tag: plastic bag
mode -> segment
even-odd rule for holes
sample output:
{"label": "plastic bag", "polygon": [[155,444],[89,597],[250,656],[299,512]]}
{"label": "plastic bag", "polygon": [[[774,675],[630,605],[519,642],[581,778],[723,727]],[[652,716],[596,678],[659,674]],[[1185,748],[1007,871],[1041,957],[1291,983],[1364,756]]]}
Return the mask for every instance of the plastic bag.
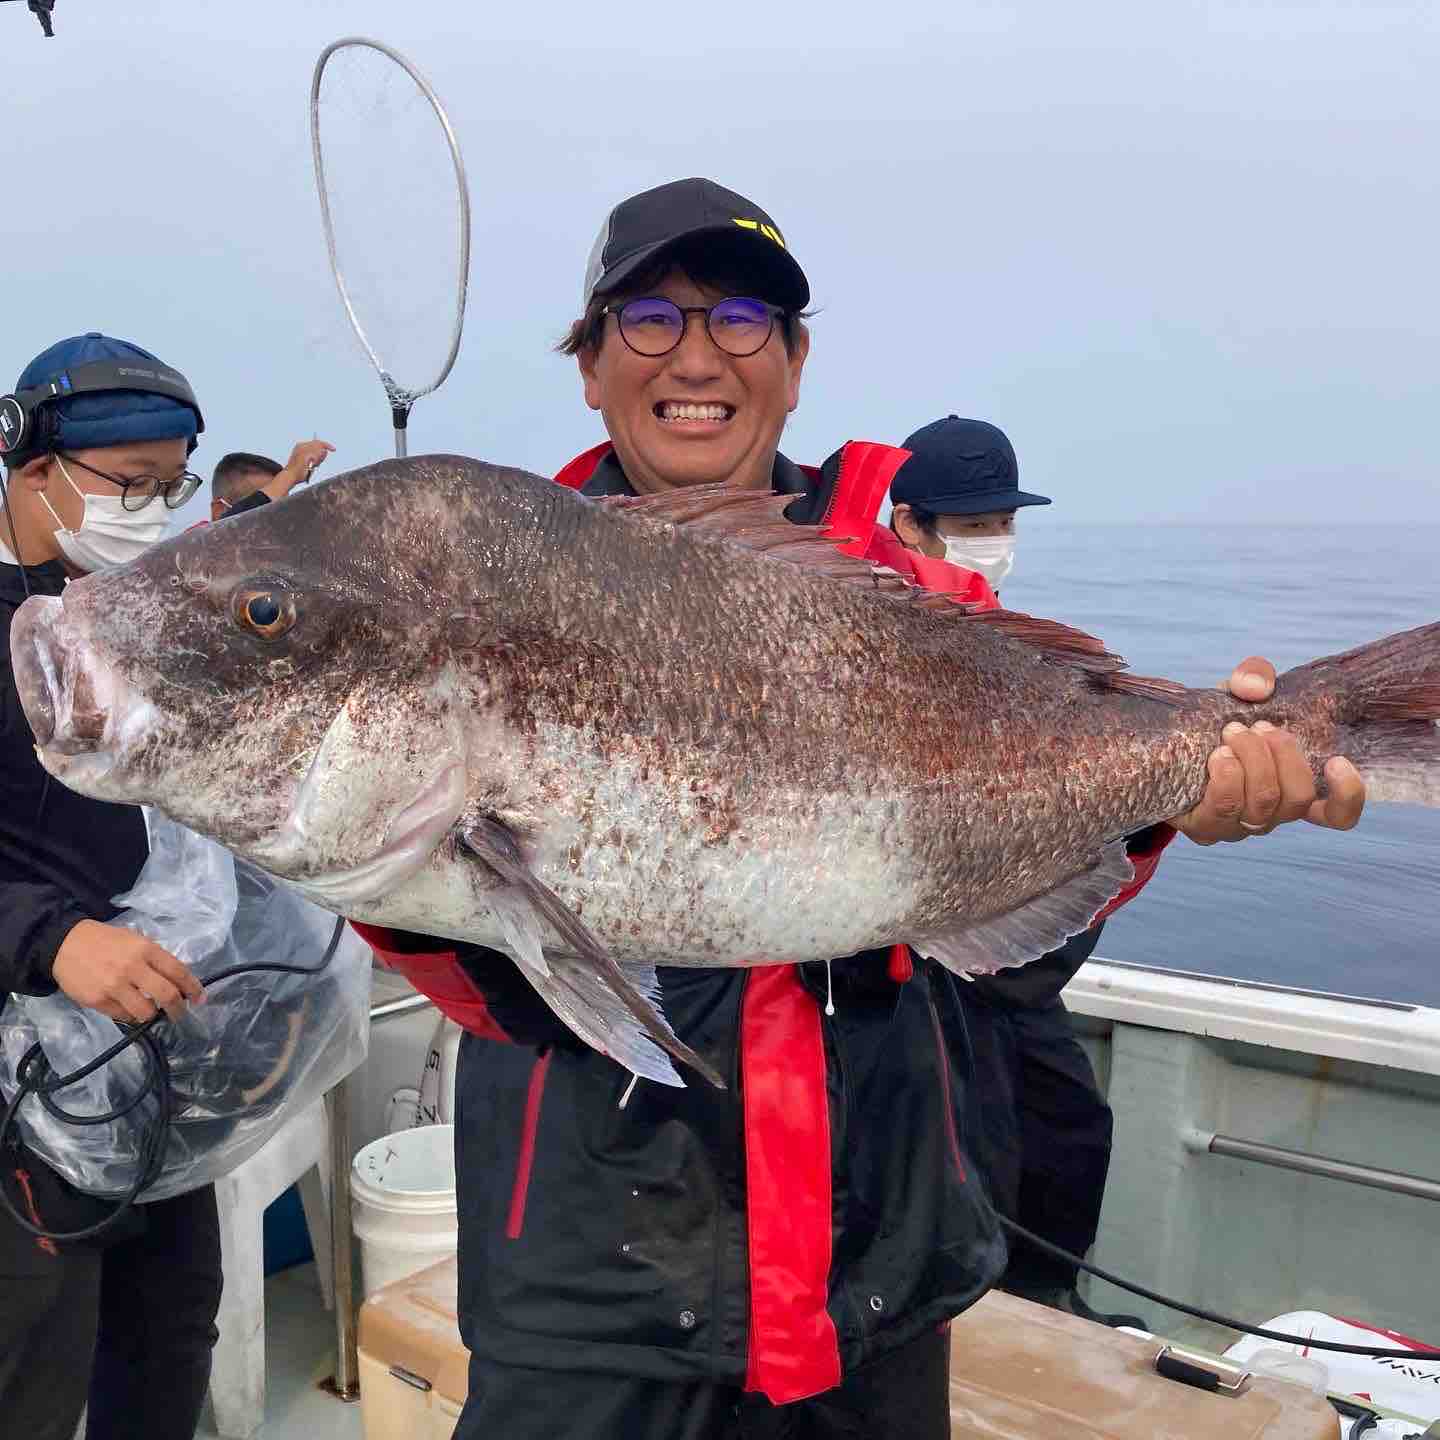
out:
{"label": "plastic bag", "polygon": [[[254,1154],[278,1129],[364,1061],[368,1043],[371,961],[369,948],[347,926],[331,959],[320,974],[247,973],[217,982],[178,1024],[163,1020],[155,1029],[169,1060],[172,1090],[171,1123],[163,1169],[139,1200],[165,1199],[210,1183]],[[151,854],[131,891],[115,900],[123,912],[111,923],[139,931],[181,959],[202,982],[232,966],[263,961],[312,969],[321,963],[334,933],[335,918],[266,874],[158,813],[151,813]],[[127,1194],[141,1172],[143,1128],[158,1120],[158,1098],[152,1092],[130,1113],[105,1124],[77,1126],[55,1118],[32,1096],[21,1104],[17,1117],[25,1143],[77,1188],[100,1196]],[[0,1088],[8,1101],[16,1091],[16,1066],[38,1039],[55,1074],[71,1074],[112,1045],[124,1034],[112,1020],[57,993],[47,998],[12,995],[0,1020]],[[146,1086],[146,1063],[138,1046],[132,1046],[91,1076],[54,1094],[55,1102],[71,1113],[90,1116],[119,1108]]]}

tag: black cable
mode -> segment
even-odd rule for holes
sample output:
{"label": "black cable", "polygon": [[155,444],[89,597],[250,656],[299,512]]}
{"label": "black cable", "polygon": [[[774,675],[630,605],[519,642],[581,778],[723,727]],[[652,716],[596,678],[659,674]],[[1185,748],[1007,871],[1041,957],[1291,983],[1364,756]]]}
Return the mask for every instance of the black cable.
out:
{"label": "black cable", "polygon": [[1239,1320],[1184,1303],[1117,1276],[1094,1265],[1033,1233],[1004,1216],[996,1215],[1002,1228],[1044,1253],[1061,1260],[1130,1293],[1180,1313],[1229,1329],[1267,1339],[1308,1348],[1372,1358],[1419,1359],[1440,1359],[1440,1350],[1365,1347],[1298,1336],[1253,1326]]}
{"label": "black cable", "polygon": [[[29,1047],[16,1068],[17,1089],[0,1119],[0,1152],[6,1147],[21,1103],[33,1094],[52,1115],[67,1123],[84,1126],[108,1123],[131,1113],[149,1098],[157,1102],[156,1118],[141,1128],[138,1178],[107,1217],[89,1226],[70,1232],[51,1232],[20,1214],[4,1188],[0,1185],[0,1206],[18,1226],[37,1238],[62,1243],[93,1239],[119,1223],[161,1172],[168,1145],[173,1097],[169,1059],[154,1029],[166,1019],[162,1011],[143,1024],[123,1027],[126,1032],[121,1039],[80,1068],[64,1076],[55,1076],[39,1042]],[[53,1098],[56,1093],[84,1079],[136,1044],[146,1062],[145,1079],[135,1097],[105,1114],[79,1115],[63,1110]],[[328,944],[319,964],[307,967],[270,962],[243,963],[221,970],[206,981],[206,988],[242,974],[269,973],[316,976],[332,962],[344,932],[345,919],[338,916]]]}

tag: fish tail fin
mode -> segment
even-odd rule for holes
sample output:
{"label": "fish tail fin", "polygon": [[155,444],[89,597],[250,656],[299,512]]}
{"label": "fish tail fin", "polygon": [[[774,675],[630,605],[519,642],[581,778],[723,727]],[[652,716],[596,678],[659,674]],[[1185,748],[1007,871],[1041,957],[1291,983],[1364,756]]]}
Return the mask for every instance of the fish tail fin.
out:
{"label": "fish tail fin", "polygon": [[1286,673],[1277,686],[1277,701],[1293,697],[1305,712],[1317,706],[1328,709],[1335,727],[1330,753],[1349,757],[1366,780],[1368,801],[1416,804],[1440,808],[1440,622],[1390,636],[1342,654],[1320,659]]}

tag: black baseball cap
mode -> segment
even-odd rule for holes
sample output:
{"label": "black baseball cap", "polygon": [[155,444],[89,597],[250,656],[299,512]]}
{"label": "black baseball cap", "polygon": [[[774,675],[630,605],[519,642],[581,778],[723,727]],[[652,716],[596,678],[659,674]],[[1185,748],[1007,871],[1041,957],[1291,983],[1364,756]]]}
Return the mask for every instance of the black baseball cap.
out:
{"label": "black baseball cap", "polygon": [[937,514],[954,515],[979,514],[1052,503],[1048,497],[1019,490],[1018,463],[1011,443],[999,428],[987,422],[950,416],[918,429],[902,443],[911,453],[891,481],[891,502],[910,504]]}
{"label": "black baseball cap", "polygon": [[789,253],[779,226],[758,205],[706,178],[690,178],[665,184],[624,200],[609,213],[596,239],[585,272],[582,308],[594,297],[611,295],[634,273],[663,255],[668,250],[705,236],[717,257],[733,254],[737,264],[754,277],[758,297],[789,311],[801,311],[809,304],[810,292],[805,273]]}

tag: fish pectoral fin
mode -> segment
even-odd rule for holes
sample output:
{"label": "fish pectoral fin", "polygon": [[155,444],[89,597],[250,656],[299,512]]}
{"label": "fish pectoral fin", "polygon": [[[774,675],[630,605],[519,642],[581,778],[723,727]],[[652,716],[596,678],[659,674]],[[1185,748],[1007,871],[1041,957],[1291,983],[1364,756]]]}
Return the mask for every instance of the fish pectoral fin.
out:
{"label": "fish pectoral fin", "polygon": [[986,974],[1026,964],[1060,946],[1071,936],[1089,929],[1097,913],[1132,880],[1134,872],[1123,839],[1105,845],[1094,867],[1008,913],[974,924],[962,924],[910,942],[919,954],[934,959],[958,975]]}
{"label": "fish pectoral fin", "polygon": [[[664,1052],[697,1071],[720,1090],[726,1083],[712,1065],[678,1039],[661,1011],[659,983],[653,967],[621,966],[588,927],[529,869],[514,835],[498,821],[482,820],[464,828],[460,837],[464,847],[503,881],[506,888],[491,901],[522,972],[549,1006],[581,1039],[635,1073],[671,1086],[683,1084]],[[547,951],[544,941],[545,924],[559,937],[560,945]]]}

